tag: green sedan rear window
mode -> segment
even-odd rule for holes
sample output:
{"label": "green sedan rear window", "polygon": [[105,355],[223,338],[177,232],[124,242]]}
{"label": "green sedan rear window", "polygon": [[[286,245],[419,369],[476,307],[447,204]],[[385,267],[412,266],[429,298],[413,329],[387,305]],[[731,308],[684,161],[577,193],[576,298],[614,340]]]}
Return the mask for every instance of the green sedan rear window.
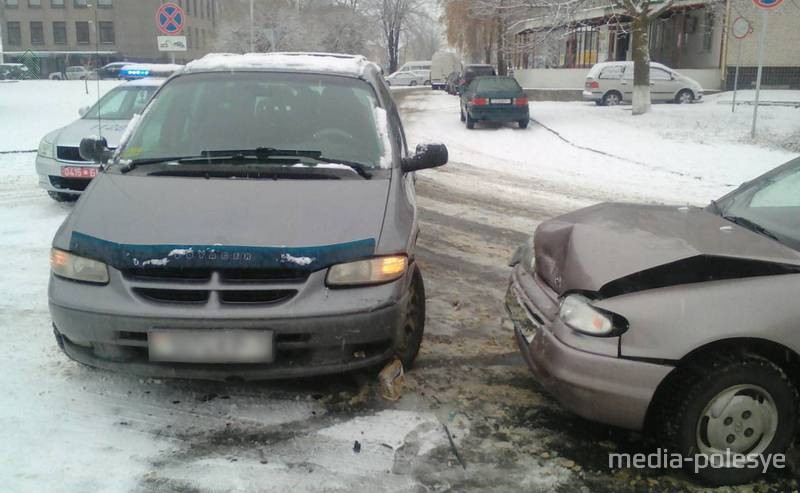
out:
{"label": "green sedan rear window", "polygon": [[478,81],[478,91],[507,92],[517,92],[521,90],[520,86],[518,84],[514,79],[506,78],[492,78]]}

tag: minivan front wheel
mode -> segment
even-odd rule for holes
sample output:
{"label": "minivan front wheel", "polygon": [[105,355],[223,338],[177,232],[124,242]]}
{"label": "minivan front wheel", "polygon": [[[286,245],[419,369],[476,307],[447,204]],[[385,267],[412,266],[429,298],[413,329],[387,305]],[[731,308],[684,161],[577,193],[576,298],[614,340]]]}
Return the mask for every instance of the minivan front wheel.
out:
{"label": "minivan front wheel", "polygon": [[[763,465],[760,461],[756,467],[748,461],[736,468],[737,457],[756,457],[762,461],[779,454],[785,454],[794,436],[798,419],[798,391],[782,369],[770,361],[757,357],[712,357],[709,365],[685,375],[670,392],[670,403],[661,412],[664,443],[658,445],[693,461],[684,461],[687,472],[712,485],[730,485],[750,482],[762,475]],[[698,456],[705,456],[706,467],[697,467]]]}
{"label": "minivan front wheel", "polygon": [[602,101],[603,106],[612,106],[619,105],[622,99],[620,94],[615,91],[609,91],[603,96]]}
{"label": "minivan front wheel", "polygon": [[676,102],[679,104],[688,104],[694,102],[694,96],[691,90],[685,89],[679,92],[676,97]]}
{"label": "minivan front wheel", "polygon": [[415,264],[413,268],[412,279],[409,288],[407,305],[404,320],[400,327],[395,339],[395,354],[401,361],[405,369],[411,368],[419,352],[424,333],[425,319],[425,292],[423,279],[419,268]]}

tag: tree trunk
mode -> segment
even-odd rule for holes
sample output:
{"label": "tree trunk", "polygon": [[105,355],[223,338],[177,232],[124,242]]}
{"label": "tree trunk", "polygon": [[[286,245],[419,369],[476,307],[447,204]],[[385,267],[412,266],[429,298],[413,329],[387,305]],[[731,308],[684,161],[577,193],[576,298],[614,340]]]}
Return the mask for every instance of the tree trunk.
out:
{"label": "tree trunk", "polygon": [[505,28],[502,17],[498,15],[497,22],[497,39],[496,44],[497,72],[499,76],[507,76],[507,69],[505,61],[504,52],[505,32]]}
{"label": "tree trunk", "polygon": [[632,111],[633,115],[638,115],[646,113],[650,110],[651,103],[650,84],[650,76],[649,31],[650,20],[646,12],[640,14],[633,19],[632,28],[632,57],[634,64],[634,75],[632,101],[633,106]]}

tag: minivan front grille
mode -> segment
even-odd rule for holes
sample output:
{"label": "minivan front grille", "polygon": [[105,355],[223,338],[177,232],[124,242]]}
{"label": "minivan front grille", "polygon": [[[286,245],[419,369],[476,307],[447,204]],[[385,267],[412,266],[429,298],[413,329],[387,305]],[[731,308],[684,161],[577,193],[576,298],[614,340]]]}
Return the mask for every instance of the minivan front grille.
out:
{"label": "minivan front grille", "polygon": [[[275,304],[289,300],[298,293],[290,285],[305,282],[309,276],[308,272],[292,269],[228,269],[216,270],[201,268],[148,267],[122,270],[123,277],[135,294],[151,302],[179,304],[205,304],[214,299],[223,304],[240,305]],[[217,295],[212,298],[212,292]],[[277,282],[280,286],[274,286]]]}

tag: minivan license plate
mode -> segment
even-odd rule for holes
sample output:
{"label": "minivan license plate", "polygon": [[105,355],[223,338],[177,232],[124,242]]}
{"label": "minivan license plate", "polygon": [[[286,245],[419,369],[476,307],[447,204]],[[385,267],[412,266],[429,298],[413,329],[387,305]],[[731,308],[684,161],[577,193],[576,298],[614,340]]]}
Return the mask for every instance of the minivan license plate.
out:
{"label": "minivan license plate", "polygon": [[491,104],[509,104],[511,103],[511,99],[492,99],[490,100]]}
{"label": "minivan license plate", "polygon": [[274,361],[273,342],[273,335],[271,331],[237,330],[189,330],[176,329],[172,330],[154,330],[149,333],[148,339],[149,357],[150,361],[193,363],[268,363]]}

